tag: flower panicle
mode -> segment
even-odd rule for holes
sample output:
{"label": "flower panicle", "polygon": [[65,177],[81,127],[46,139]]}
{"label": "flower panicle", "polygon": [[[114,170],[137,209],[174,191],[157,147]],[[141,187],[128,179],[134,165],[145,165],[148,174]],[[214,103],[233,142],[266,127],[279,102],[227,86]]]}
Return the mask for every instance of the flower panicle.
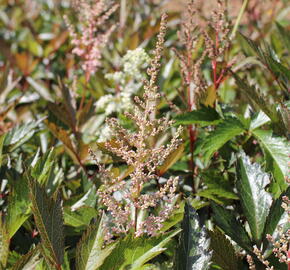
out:
{"label": "flower panicle", "polygon": [[85,0],[74,0],[72,5],[77,15],[77,19],[81,26],[81,30],[79,34],[75,27],[70,22],[67,16],[63,17],[69,30],[70,35],[72,39],[71,42],[74,46],[72,52],[82,59],[82,69],[84,70],[87,82],[89,80],[91,75],[96,72],[101,65],[100,58],[101,60],[101,50],[108,42],[110,36],[116,28],[116,25],[109,26],[107,30],[103,32],[102,26],[117,9],[119,4],[110,5],[106,0],[87,1]]}
{"label": "flower panicle", "polygon": [[[157,143],[155,139],[171,126],[173,122],[165,117],[159,118],[154,117],[160,95],[156,83],[161,60],[166,29],[166,15],[163,15],[161,20],[160,29],[155,50],[154,49],[153,58],[147,72],[150,77],[144,84],[144,94],[142,98],[135,98],[134,111],[124,114],[134,122],[135,127],[134,131],[127,130],[114,118],[107,119],[107,123],[111,128],[114,135],[114,140],[106,143],[106,148],[114,154],[119,157],[132,169],[125,175],[120,174],[118,177],[109,176],[109,172],[102,169],[101,178],[104,173],[103,187],[98,190],[100,202],[105,208],[110,221],[111,226],[107,235],[108,239],[114,235],[122,233],[126,233],[130,230],[134,230],[136,238],[144,234],[151,235],[155,235],[159,232],[163,222],[169,217],[175,207],[176,196],[176,189],[178,182],[178,178],[174,177],[169,178],[163,186],[159,182],[158,167],[163,164],[167,157],[178,147],[181,142],[180,135],[182,131],[180,126],[168,144]],[[151,191],[144,191],[144,187],[155,180],[158,188]],[[159,210],[156,213],[157,205]]]}

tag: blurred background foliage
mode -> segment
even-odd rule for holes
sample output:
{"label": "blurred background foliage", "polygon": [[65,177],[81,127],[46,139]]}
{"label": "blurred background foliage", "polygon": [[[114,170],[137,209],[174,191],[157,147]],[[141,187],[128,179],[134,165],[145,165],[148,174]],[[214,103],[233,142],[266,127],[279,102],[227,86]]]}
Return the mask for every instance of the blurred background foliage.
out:
{"label": "blurred background foliage", "polygon": [[[130,170],[119,157],[112,155],[105,145],[105,140],[114,141],[107,132],[105,120],[108,116],[118,117],[124,127],[132,128],[132,124],[124,115],[125,108],[118,109],[122,100],[119,95],[120,87],[135,87],[129,98],[142,93],[142,88],[138,81],[146,78],[146,60],[138,66],[138,79],[130,73],[123,82],[116,81],[116,72],[123,72],[127,51],[142,47],[147,56],[151,56],[159,29],[161,13],[168,12],[168,27],[158,85],[162,97],[158,106],[158,114],[176,119],[176,124],[162,137],[156,139],[160,144],[172,136],[179,124],[185,126],[182,137],[184,142],[166,161],[157,173],[166,180],[170,175],[179,176],[180,205],[184,204],[181,199],[189,196],[191,206],[198,210],[201,221],[211,228],[216,224],[237,243],[236,250],[241,247],[250,253],[250,244],[261,243],[262,239],[250,233],[251,239],[243,245],[228,232],[218,218],[213,222],[213,215],[226,215],[222,206],[235,210],[236,215],[244,222],[246,215],[242,199],[235,185],[237,160],[251,167],[246,159],[235,155],[242,149],[251,158],[251,162],[260,162],[264,171],[270,173],[274,180],[265,185],[272,197],[278,200],[287,187],[285,175],[289,146],[286,141],[289,137],[290,41],[289,0],[276,1],[250,0],[237,27],[241,33],[231,30],[232,38],[230,45],[219,68],[224,68],[224,63],[234,62],[217,90],[213,90],[212,66],[211,59],[207,56],[201,66],[202,74],[208,86],[199,98],[196,114],[188,112],[186,91],[180,71],[180,62],[173,49],[181,51],[185,49],[177,36],[187,7],[185,1],[120,0],[118,9],[102,27],[106,31],[106,23],[118,26],[102,51],[102,66],[86,81],[80,59],[72,53],[69,32],[62,16],[67,15],[72,23],[78,27],[77,15],[72,8],[69,0],[0,0],[0,161],[1,167],[0,202],[1,216],[5,217],[5,223],[1,224],[0,269],[51,269],[39,254],[45,252],[39,248],[41,229],[35,212],[37,208],[41,217],[62,211],[62,216],[56,218],[56,224],[63,223],[65,239],[62,247],[57,245],[58,239],[45,249],[62,250],[52,261],[58,261],[64,269],[91,269],[75,263],[76,244],[90,224],[100,216],[96,192],[101,185],[98,167],[89,155],[89,149],[93,150],[103,163],[111,166],[115,176],[128,176]],[[165,252],[151,260],[147,267],[133,269],[172,269],[172,258],[175,246],[172,242]],[[216,4],[215,0],[194,2],[199,13],[195,19],[199,27],[205,27]],[[226,16],[234,27],[244,1],[225,1],[228,8]],[[187,125],[196,125],[198,135],[192,152],[187,130]],[[183,217],[183,210],[178,210],[165,226],[167,230],[180,223]],[[202,35],[196,48],[192,53],[192,60],[199,58],[205,47],[205,41]],[[106,102],[112,106],[110,112],[100,106],[100,98],[110,94]],[[39,197],[45,197],[49,210],[39,207]],[[211,269],[234,269],[224,267],[217,258]],[[227,238],[215,231],[213,244],[220,237],[227,245]],[[127,237],[126,242],[118,245],[142,245]],[[56,193],[62,194],[62,210],[57,203]],[[243,264],[241,257],[236,259],[240,269],[247,269]],[[55,225],[44,219],[44,230]],[[106,261],[102,269],[120,269],[110,267],[110,262]],[[195,172],[189,165],[192,154]],[[163,235],[162,241],[168,239],[176,235]],[[88,234],[95,238],[94,229],[89,229]],[[245,234],[251,231],[245,223]],[[189,208],[187,216],[195,216]],[[37,179],[38,184],[32,183],[32,179]],[[183,226],[191,226],[183,220]],[[213,28],[208,31],[213,36]],[[272,262],[277,264],[273,255]],[[89,237],[83,236],[83,242]]]}

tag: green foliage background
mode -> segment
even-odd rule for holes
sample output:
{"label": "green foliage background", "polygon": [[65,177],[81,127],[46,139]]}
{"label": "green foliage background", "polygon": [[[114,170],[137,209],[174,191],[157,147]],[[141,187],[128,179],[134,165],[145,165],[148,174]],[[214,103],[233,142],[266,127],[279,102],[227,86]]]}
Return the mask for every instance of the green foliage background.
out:
{"label": "green foliage background", "polygon": [[[136,238],[133,233],[117,237],[110,245],[104,242],[102,207],[98,201],[97,192],[102,183],[96,166],[89,154],[89,148],[100,154],[102,163],[112,166],[112,170],[116,176],[130,173],[124,162],[107,150],[103,141],[98,143],[98,133],[106,117],[105,112],[96,110],[95,102],[116,87],[104,76],[119,69],[121,58],[127,51],[142,46],[148,54],[152,53],[159,28],[161,4],[145,1],[130,0],[120,2],[122,8],[109,19],[113,24],[119,23],[121,18],[126,17],[126,23],[118,28],[103,51],[102,66],[87,84],[78,58],[73,55],[68,31],[62,16],[66,13],[77,26],[76,15],[72,12],[69,1],[15,0],[1,0],[0,5],[0,181],[0,269],[57,269],[100,270],[125,269],[137,270],[194,269],[248,269],[245,253],[252,255],[258,269],[266,269],[253,252],[253,245],[257,246],[276,269],[287,269],[286,264],[280,264],[273,254],[271,245],[266,239],[267,233],[277,237],[278,226],[289,230],[289,223],[281,205],[283,195],[290,196],[289,182],[290,90],[290,23],[288,14],[290,10],[289,1],[280,1],[270,20],[253,23],[250,11],[246,9],[243,19],[237,23],[240,32],[234,33],[231,45],[227,52],[227,59],[237,58],[217,92],[213,94],[210,86],[200,98],[197,109],[188,112],[179,92],[185,92],[178,59],[172,49],[184,49],[178,39],[177,32],[180,28],[181,12],[174,9],[169,11],[169,20],[164,53],[158,84],[162,96],[158,109],[158,115],[167,115],[176,121],[169,134],[179,125],[184,126],[183,143],[165,162],[158,172],[161,177],[178,176],[179,207],[165,223],[161,233],[157,236]],[[211,87],[211,60],[206,58],[201,67],[202,73]],[[187,129],[190,125],[195,125],[197,132],[195,147],[192,154]],[[133,127],[121,112],[113,113],[127,129]],[[200,45],[192,55],[193,60],[202,53],[205,41],[201,38]],[[190,168],[191,153],[196,167],[193,173]],[[235,25],[237,16],[229,13],[229,17]],[[179,112],[174,111],[170,103],[179,108]]]}

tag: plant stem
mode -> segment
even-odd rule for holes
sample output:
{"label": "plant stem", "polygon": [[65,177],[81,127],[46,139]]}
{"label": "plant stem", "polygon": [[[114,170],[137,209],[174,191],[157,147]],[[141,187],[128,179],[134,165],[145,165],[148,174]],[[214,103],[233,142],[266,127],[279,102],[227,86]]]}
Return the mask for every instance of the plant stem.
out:
{"label": "plant stem", "polygon": [[231,34],[230,38],[233,39],[235,36],[239,25],[242,17],[248,4],[249,0],[244,0],[241,8],[236,21]]}

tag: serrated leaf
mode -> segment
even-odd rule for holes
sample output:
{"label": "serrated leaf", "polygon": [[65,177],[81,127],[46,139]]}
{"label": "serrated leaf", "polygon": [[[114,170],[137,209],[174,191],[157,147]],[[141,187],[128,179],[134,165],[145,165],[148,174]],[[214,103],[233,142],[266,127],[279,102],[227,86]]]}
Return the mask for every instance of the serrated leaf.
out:
{"label": "serrated leaf", "polygon": [[290,147],[289,143],[284,138],[280,137],[276,137],[272,136],[272,131],[260,130],[261,129],[253,131],[254,136],[257,138],[261,145],[265,156],[266,164],[266,171],[271,172],[276,180],[280,188],[279,193],[285,191],[288,186],[286,182],[286,177],[289,176],[289,172],[288,165],[290,153]]}
{"label": "serrated leaf", "polygon": [[13,151],[27,141],[33,136],[36,131],[36,129],[39,124],[41,120],[37,121],[33,121],[15,127],[8,132],[5,137],[4,142],[4,146],[8,147],[8,151],[11,152]]}
{"label": "serrated leaf", "polygon": [[10,170],[5,173],[11,187],[10,193],[8,199],[7,221],[8,229],[9,233],[9,237],[12,238],[13,236],[27,219],[31,215],[30,206],[29,193],[28,182],[26,178],[22,176],[14,170]]}
{"label": "serrated leaf", "polygon": [[288,51],[289,54],[290,52],[290,35],[289,31],[286,30],[282,25],[277,22],[276,21],[276,25],[279,32],[281,38],[284,44]]}
{"label": "serrated leaf", "polygon": [[24,255],[17,261],[15,265],[13,265],[12,270],[28,270],[35,269],[35,267],[39,264],[40,260],[40,253],[38,247],[31,249],[28,253]]}
{"label": "serrated leaf", "polygon": [[57,268],[63,263],[64,249],[63,221],[62,213],[61,200],[59,195],[55,198],[51,198],[47,195],[45,190],[37,181],[29,180],[30,192],[30,196],[32,204],[32,210],[37,228],[41,236],[42,252],[47,261],[52,262]]}
{"label": "serrated leaf", "polygon": [[227,235],[233,240],[241,247],[251,253],[253,248],[252,249],[252,244],[248,234],[247,233],[245,229],[242,225],[237,219],[233,212],[234,211],[227,210],[223,207],[213,203],[211,205],[214,213],[213,217],[215,221],[215,222],[225,233]]}
{"label": "serrated leaf", "polygon": [[31,176],[35,179],[41,184],[44,184],[47,179],[49,176],[50,171],[54,163],[55,156],[54,152],[54,148],[51,148],[51,150],[46,152],[43,157],[39,158],[34,166],[32,167],[31,172]]}
{"label": "serrated leaf", "polygon": [[74,130],[75,130],[76,122],[76,102],[75,97],[73,97],[70,91],[63,83],[59,77],[58,83],[59,82],[60,87],[63,98],[65,109],[66,107],[67,115],[68,119],[71,124],[71,128]]}
{"label": "serrated leaf", "polygon": [[276,80],[280,82],[280,85],[283,85],[284,89],[287,93],[288,90],[289,84],[290,73],[289,69],[281,64],[278,59],[275,59],[278,57],[273,57],[275,54],[271,48],[267,43],[264,43],[265,50],[264,50],[253,41],[245,36],[241,34],[243,38],[248,44],[256,53],[257,54],[259,59],[271,72],[275,77]]}
{"label": "serrated leaf", "polygon": [[209,249],[210,241],[207,236],[205,227],[200,224],[198,216],[195,210],[187,202],[185,205],[185,212],[183,221],[181,226],[182,230],[179,241],[179,245],[176,251],[175,264],[175,270],[196,270],[194,269],[204,270],[209,269],[211,257],[212,255]]}
{"label": "serrated leaf", "polygon": [[213,250],[212,261],[214,263],[221,267],[223,270],[227,270],[240,269],[239,264],[240,266],[240,261],[238,257],[235,252],[234,248],[231,243],[220,230],[217,229],[213,231],[208,231],[209,235],[211,239],[210,248]]}
{"label": "serrated leaf", "polygon": [[110,254],[116,246],[116,243],[108,245],[103,248],[105,235],[104,228],[104,215],[100,221],[96,224],[89,227],[88,229],[83,235],[80,241],[77,246],[76,253],[76,270],[96,270],[102,265],[104,261]]}
{"label": "serrated leaf", "polygon": [[56,104],[52,102],[48,102],[47,106],[49,111],[59,120],[63,122],[66,126],[71,128],[72,126],[71,119],[67,117],[67,113],[64,107],[60,105]]}
{"label": "serrated leaf", "polygon": [[202,126],[215,125],[219,123],[221,119],[219,115],[216,111],[216,110],[210,107],[206,107],[204,106],[200,109],[189,112],[179,115],[174,118],[175,122],[174,125],[184,125],[199,124]]}
{"label": "serrated leaf", "polygon": [[233,117],[229,117],[219,124],[217,125],[216,129],[207,136],[201,145],[199,150],[203,156],[205,163],[207,163],[214,153],[219,149],[227,142],[236,136],[237,136],[241,134],[246,130],[242,124],[238,119]]}
{"label": "serrated leaf", "polygon": [[226,189],[225,190],[222,186],[220,187],[215,187],[217,188],[211,187],[204,190],[199,191],[196,195],[199,196],[207,198],[210,198],[209,195],[212,195],[227,199],[239,200],[237,199],[239,199],[237,195],[231,191]]}
{"label": "serrated leaf", "polygon": [[265,97],[261,95],[255,87],[249,85],[246,81],[241,79],[237,74],[233,73],[232,74],[238,86],[243,92],[243,93],[252,107],[257,111],[263,110],[262,111],[275,123],[279,123],[279,118],[277,112],[276,107],[268,102]]}
{"label": "serrated leaf", "polygon": [[259,111],[259,113],[255,114],[251,121],[250,126],[250,128],[248,129],[252,130],[256,129],[261,126],[262,126],[267,123],[271,121],[271,120],[263,111]]}
{"label": "serrated leaf", "polygon": [[75,211],[72,211],[70,207],[64,207],[64,224],[69,226],[76,227],[80,227],[89,225],[89,224],[92,219],[93,218],[97,216],[97,210],[94,209],[94,208],[86,206],[82,206]]}
{"label": "serrated leaf", "polygon": [[133,234],[129,234],[123,239],[119,241],[116,247],[100,268],[100,270],[108,270],[106,269],[115,270],[139,270],[147,262],[166,250],[166,245],[174,236],[180,232],[179,230],[169,233],[156,237],[141,237],[135,238]]}
{"label": "serrated leaf", "polygon": [[67,152],[71,157],[76,164],[79,164],[79,161],[78,156],[69,135],[66,130],[47,120],[44,120],[45,123],[54,136],[62,142]]}
{"label": "serrated leaf", "polygon": [[241,201],[242,208],[250,227],[252,236],[255,241],[258,242],[261,240],[266,220],[269,213],[269,210],[272,203],[272,197],[269,193],[265,191],[265,187],[270,183],[270,178],[268,174],[262,171],[260,165],[256,163],[252,164],[249,158],[244,153],[240,153],[237,159],[237,164],[236,168],[237,174],[237,187]]}
{"label": "serrated leaf", "polygon": [[285,211],[286,210],[281,207],[283,200],[283,196],[285,196],[290,197],[290,187],[288,187],[288,188],[285,192],[281,194],[279,198],[274,201],[273,202],[270,208],[268,217],[267,218],[265,226],[263,235],[265,236],[268,234],[272,235],[280,221]]}
{"label": "serrated leaf", "polygon": [[280,104],[280,107],[278,111],[279,117],[281,118],[284,125],[286,131],[286,135],[289,140],[290,136],[290,110],[289,106],[290,104],[289,102],[287,107],[287,103],[285,104]]}

